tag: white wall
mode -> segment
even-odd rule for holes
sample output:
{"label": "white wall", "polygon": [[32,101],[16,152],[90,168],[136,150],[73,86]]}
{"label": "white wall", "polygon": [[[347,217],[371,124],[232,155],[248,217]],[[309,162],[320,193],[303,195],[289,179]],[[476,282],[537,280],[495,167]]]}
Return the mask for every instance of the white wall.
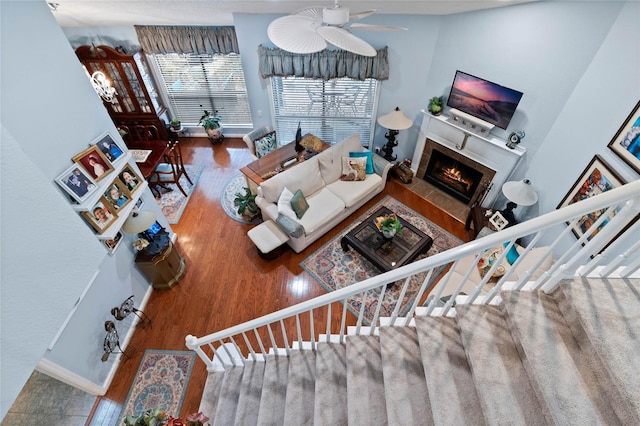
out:
{"label": "white wall", "polygon": [[[624,4],[581,77],[577,81],[547,135],[544,143],[529,161],[526,173],[537,186],[540,198],[531,215],[554,210],[595,154],[599,154],[626,182],[639,179],[639,175],[615,155],[607,146],[640,98],[640,3],[631,1]],[[557,250],[560,254],[575,240],[572,236]]]}
{"label": "white wall", "polygon": [[[16,2],[0,2],[1,80],[1,197],[1,346],[1,411],[2,418],[40,359],[48,359],[63,370],[101,388],[110,374],[114,362],[101,363],[104,322],[112,317],[109,311],[133,294],[139,303],[150,286],[133,265],[133,250],[130,246],[131,237],[127,236],[115,256],[111,257],[86,223],[72,208],[67,196],[53,180],[72,164],[71,159],[105,131],[117,132],[104,107],[92,88],[77,58],[45,2]],[[52,350],[46,349],[97,271],[96,279]],[[146,193],[146,207],[162,216],[152,196]],[[118,332],[124,337],[128,331],[126,325],[118,324]],[[167,227],[166,220],[159,219]]]}

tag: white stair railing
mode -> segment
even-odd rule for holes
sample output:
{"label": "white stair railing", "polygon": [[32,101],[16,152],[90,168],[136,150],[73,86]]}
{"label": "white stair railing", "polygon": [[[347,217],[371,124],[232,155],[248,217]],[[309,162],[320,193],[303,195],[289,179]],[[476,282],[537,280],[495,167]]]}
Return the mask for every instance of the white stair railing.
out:
{"label": "white stair railing", "polygon": [[[384,323],[395,324],[400,317],[400,304],[406,302],[405,306],[410,306],[403,323],[407,325],[428,289],[433,295],[425,309],[426,315],[434,315],[443,291],[461,259],[474,255],[475,260],[443,308],[437,310],[438,315],[445,315],[449,312],[465,281],[469,277],[479,258],[485,250],[507,242],[507,249],[520,237],[530,242],[513,265],[483,298],[479,295],[499,264],[499,258],[464,303],[489,303],[508,281],[510,289],[538,289],[551,293],[561,279],[573,276],[597,273],[603,277],[626,277],[640,270],[640,243],[638,237],[640,230],[640,179],[594,197],[549,213],[498,232],[343,288],[250,321],[202,337],[186,336],[186,346],[197,353],[211,371],[215,370],[214,356],[223,350],[223,368],[233,365],[242,365],[243,360],[234,360],[227,346],[233,347],[246,358],[257,359],[256,350],[264,357],[270,347],[278,354],[278,347],[288,355],[291,350],[289,342],[319,342],[314,330],[320,330],[319,324],[326,324],[324,340],[345,342],[348,298],[360,294],[363,306],[358,314],[355,326],[356,333],[373,333],[379,319],[381,302],[387,285],[399,281],[404,282],[399,299],[390,319]],[[580,218],[589,213],[609,208],[556,261],[550,269],[546,271],[534,282],[530,281],[532,275],[542,264],[545,257],[560,246]],[[510,273],[525,259],[535,245],[544,236],[555,236],[544,253],[515,283],[509,280]],[[420,288],[409,300],[403,300],[412,276],[427,272]],[[371,327],[365,327],[364,308],[366,303],[377,303]],[[338,312],[333,305],[338,302],[343,304],[338,331],[332,334],[332,312]],[[309,315],[309,330],[303,330],[300,322],[301,315]],[[438,275],[447,268],[448,272],[438,281]],[[244,342],[244,349],[237,345],[238,340]],[[616,216],[609,218],[608,214],[614,211]]]}

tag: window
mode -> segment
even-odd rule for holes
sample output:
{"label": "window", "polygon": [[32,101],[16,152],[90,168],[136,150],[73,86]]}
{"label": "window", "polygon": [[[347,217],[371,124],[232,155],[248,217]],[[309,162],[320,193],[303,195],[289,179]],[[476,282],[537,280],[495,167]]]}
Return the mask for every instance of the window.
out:
{"label": "window", "polygon": [[329,81],[295,77],[271,77],[271,92],[278,139],[283,144],[294,140],[299,122],[303,133],[312,133],[326,142],[336,143],[355,133],[359,133],[364,146],[371,145],[375,122],[374,118],[377,105],[378,80],[368,79],[362,81],[345,78],[334,79]]}
{"label": "window", "polygon": [[224,125],[228,127],[252,127],[252,122],[244,76],[240,56],[236,54],[220,55],[194,54],[155,54],[149,55],[157,68],[159,85],[164,87],[173,117],[178,118],[185,126],[197,126],[204,110],[212,112],[217,111],[222,118]]}

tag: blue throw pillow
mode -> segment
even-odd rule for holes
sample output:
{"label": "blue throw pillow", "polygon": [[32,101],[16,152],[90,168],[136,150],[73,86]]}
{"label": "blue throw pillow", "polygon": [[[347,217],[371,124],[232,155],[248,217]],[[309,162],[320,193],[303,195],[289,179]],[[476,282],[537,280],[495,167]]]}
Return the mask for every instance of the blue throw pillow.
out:
{"label": "blue throw pillow", "polygon": [[359,152],[349,152],[349,157],[365,157],[367,158],[365,174],[373,174],[374,172],[372,153],[371,151],[363,151]]}
{"label": "blue throw pillow", "polygon": [[[519,257],[519,254],[516,248],[516,247],[515,243],[507,253],[506,258],[509,264],[512,265],[516,262]],[[509,244],[509,242],[506,242],[502,245],[506,248]]]}

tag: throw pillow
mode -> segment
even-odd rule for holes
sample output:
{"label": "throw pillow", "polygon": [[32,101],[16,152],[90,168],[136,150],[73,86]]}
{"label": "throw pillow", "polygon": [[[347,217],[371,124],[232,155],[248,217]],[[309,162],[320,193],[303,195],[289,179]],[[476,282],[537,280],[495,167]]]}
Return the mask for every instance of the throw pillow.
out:
{"label": "throw pillow", "polygon": [[309,206],[301,190],[298,190],[293,196],[290,203],[298,219],[301,219],[306,211],[308,210]]}
{"label": "throw pillow", "polygon": [[340,179],[343,181],[362,181],[366,179],[366,163],[367,159],[363,157],[362,158],[358,158],[342,157],[342,175]]}
{"label": "throw pillow", "polygon": [[283,229],[286,234],[293,238],[298,238],[304,236],[305,231],[303,226],[292,219],[286,216],[279,214],[276,219],[276,223]]}
{"label": "throw pillow", "polygon": [[362,151],[360,152],[349,152],[349,157],[354,158],[358,158],[363,157],[367,159],[366,164],[366,174],[373,174],[374,172],[372,152],[370,151]]}
{"label": "throw pillow", "polygon": [[[516,248],[517,244],[514,244],[508,252],[507,251],[506,259],[510,265],[512,265],[516,262],[520,255]],[[503,245],[505,249],[508,246],[509,242],[506,242]]]}
{"label": "throw pillow", "polygon": [[274,151],[277,147],[276,133],[277,132],[273,131],[254,141],[255,153],[256,157],[260,158]]}
{"label": "throw pillow", "polygon": [[291,205],[291,201],[294,195],[292,192],[285,187],[282,191],[277,203],[277,210],[280,215],[283,215],[292,219],[296,219],[297,216]]}
{"label": "throw pillow", "polygon": [[[477,265],[479,273],[483,279],[503,252],[504,247],[501,244],[500,246],[487,249],[478,261]],[[507,269],[504,264],[500,263],[493,273],[492,278],[500,278],[506,273]]]}

